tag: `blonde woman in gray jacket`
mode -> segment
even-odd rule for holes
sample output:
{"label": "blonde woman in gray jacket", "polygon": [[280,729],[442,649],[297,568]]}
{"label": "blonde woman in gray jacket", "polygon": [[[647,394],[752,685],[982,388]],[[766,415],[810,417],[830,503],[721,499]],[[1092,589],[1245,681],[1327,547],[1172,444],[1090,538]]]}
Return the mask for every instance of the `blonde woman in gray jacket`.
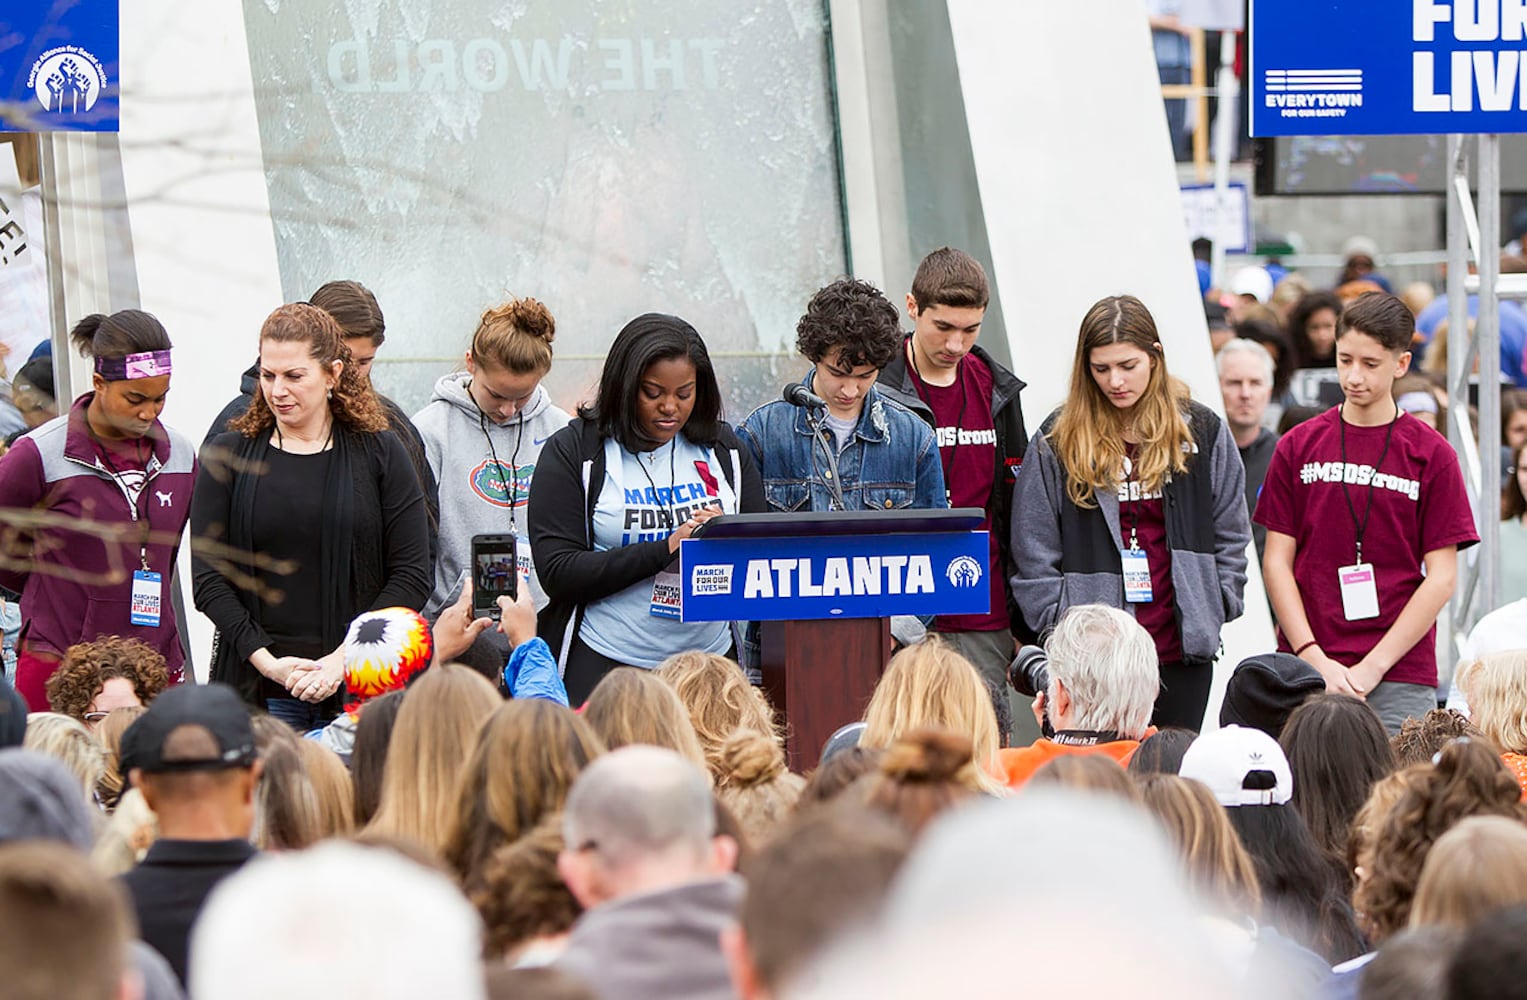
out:
{"label": "blonde woman in gray jacket", "polygon": [[[424,613],[432,619],[457,600],[468,573],[472,537],[477,534],[513,534],[517,539],[520,568],[529,578],[532,597],[539,609],[547,602],[532,563],[525,519],[530,485],[544,441],[570,421],[569,414],[553,404],[541,382],[551,369],[555,322],[547,308],[534,298],[515,299],[484,312],[465,355],[465,369],[438,379],[431,402],[413,418],[440,489],[439,542],[432,595]],[[496,679],[509,652],[500,635],[489,629],[460,660]]]}
{"label": "blonde woman in gray jacket", "polygon": [[1208,408],[1191,400],[1186,385],[1169,375],[1154,319],[1140,299],[1118,295],[1098,301],[1082,320],[1068,400],[1044,422],[1015,480],[1011,541],[1016,569],[1010,585],[1029,626],[1043,634],[1070,605],[1099,603],[1130,611],[1155,641],[1162,684],[1151,723],[1200,729],[1223,624],[1242,614],[1250,527],[1244,503],[1244,470],[1228,426]]}

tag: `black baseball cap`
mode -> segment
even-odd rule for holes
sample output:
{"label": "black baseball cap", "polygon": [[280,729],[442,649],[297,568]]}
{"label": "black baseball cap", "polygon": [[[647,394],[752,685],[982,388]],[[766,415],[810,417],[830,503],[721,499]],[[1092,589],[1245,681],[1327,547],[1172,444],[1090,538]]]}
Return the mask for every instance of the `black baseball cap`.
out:
{"label": "black baseball cap", "polygon": [[[134,768],[150,773],[220,770],[251,767],[257,756],[250,711],[231,687],[220,683],[201,685],[187,683],[170,688],[159,695],[123,735],[120,752],[121,769],[125,773]],[[197,729],[211,738],[198,738]]]}

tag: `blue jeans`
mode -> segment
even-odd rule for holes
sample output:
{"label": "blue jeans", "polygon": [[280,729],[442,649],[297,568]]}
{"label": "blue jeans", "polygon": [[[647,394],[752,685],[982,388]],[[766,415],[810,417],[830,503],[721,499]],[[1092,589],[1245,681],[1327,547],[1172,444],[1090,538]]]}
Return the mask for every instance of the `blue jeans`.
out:
{"label": "blue jeans", "polygon": [[266,698],[266,710],[270,716],[288,725],[301,735],[323,727],[332,721],[332,716],[319,704],[311,703],[295,698]]}

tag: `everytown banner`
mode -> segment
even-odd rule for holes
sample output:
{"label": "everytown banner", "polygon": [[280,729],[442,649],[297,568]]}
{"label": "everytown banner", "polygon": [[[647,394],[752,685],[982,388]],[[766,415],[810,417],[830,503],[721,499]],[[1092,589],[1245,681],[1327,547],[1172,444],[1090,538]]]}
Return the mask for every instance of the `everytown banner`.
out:
{"label": "everytown banner", "polygon": [[894,615],[977,614],[989,611],[989,532],[973,531],[923,534],[894,534],[788,538],[687,539],[680,545],[681,608],[683,621],[750,621],[888,617]]}
{"label": "everytown banner", "polygon": [[[118,132],[120,123],[119,80],[120,41],[118,0],[11,0],[0,5],[0,131],[23,132],[72,131]],[[195,16],[190,4],[187,16]]]}
{"label": "everytown banner", "polygon": [[1251,0],[1249,85],[1252,136],[1527,133],[1527,3],[1522,0],[1460,0],[1450,3],[1433,0]]}

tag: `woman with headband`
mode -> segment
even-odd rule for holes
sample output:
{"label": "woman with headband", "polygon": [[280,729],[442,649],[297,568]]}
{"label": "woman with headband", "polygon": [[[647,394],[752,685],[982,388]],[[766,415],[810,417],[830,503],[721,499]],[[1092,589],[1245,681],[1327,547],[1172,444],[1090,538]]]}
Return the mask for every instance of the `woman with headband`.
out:
{"label": "woman with headband", "polygon": [[[551,369],[555,321],[545,306],[533,298],[515,299],[483,313],[465,356],[465,370],[445,375],[436,382],[431,402],[413,418],[439,489],[440,530],[432,596],[425,617],[433,618],[457,600],[467,576],[474,534],[510,534],[516,537],[520,572],[526,573],[538,609],[548,602],[531,562],[526,510],[532,477],[546,439],[569,423],[570,414],[554,405],[541,382]],[[482,633],[469,651],[456,658],[497,680],[510,652],[496,629]]]}
{"label": "woman with headband", "polygon": [[309,303],[281,305],[265,321],[260,332],[260,389],[246,412],[206,444],[192,512],[194,600],[219,629],[210,678],[234,686],[245,700],[303,733],[324,726],[339,713],[344,674],[343,641],[352,619],[365,611],[396,606],[419,610],[429,594],[428,527],[424,496],[405,447],[390,430],[378,397],[352,364],[341,327],[329,313]]}
{"label": "woman with headband", "polygon": [[21,437],[0,462],[0,584],[20,593],[23,625],[18,651],[17,688],[35,712],[48,710],[45,685],[70,646],[108,635],[139,639],[164,656],[172,684],[183,679],[184,658],[173,605],[168,590],[196,476],[196,456],[190,441],[160,423],[172,372],[170,339],[157,318],[136,309],[108,315],[94,314],[79,321],[69,336],[82,355],[95,359],[91,391],[77,398],[67,412]]}

